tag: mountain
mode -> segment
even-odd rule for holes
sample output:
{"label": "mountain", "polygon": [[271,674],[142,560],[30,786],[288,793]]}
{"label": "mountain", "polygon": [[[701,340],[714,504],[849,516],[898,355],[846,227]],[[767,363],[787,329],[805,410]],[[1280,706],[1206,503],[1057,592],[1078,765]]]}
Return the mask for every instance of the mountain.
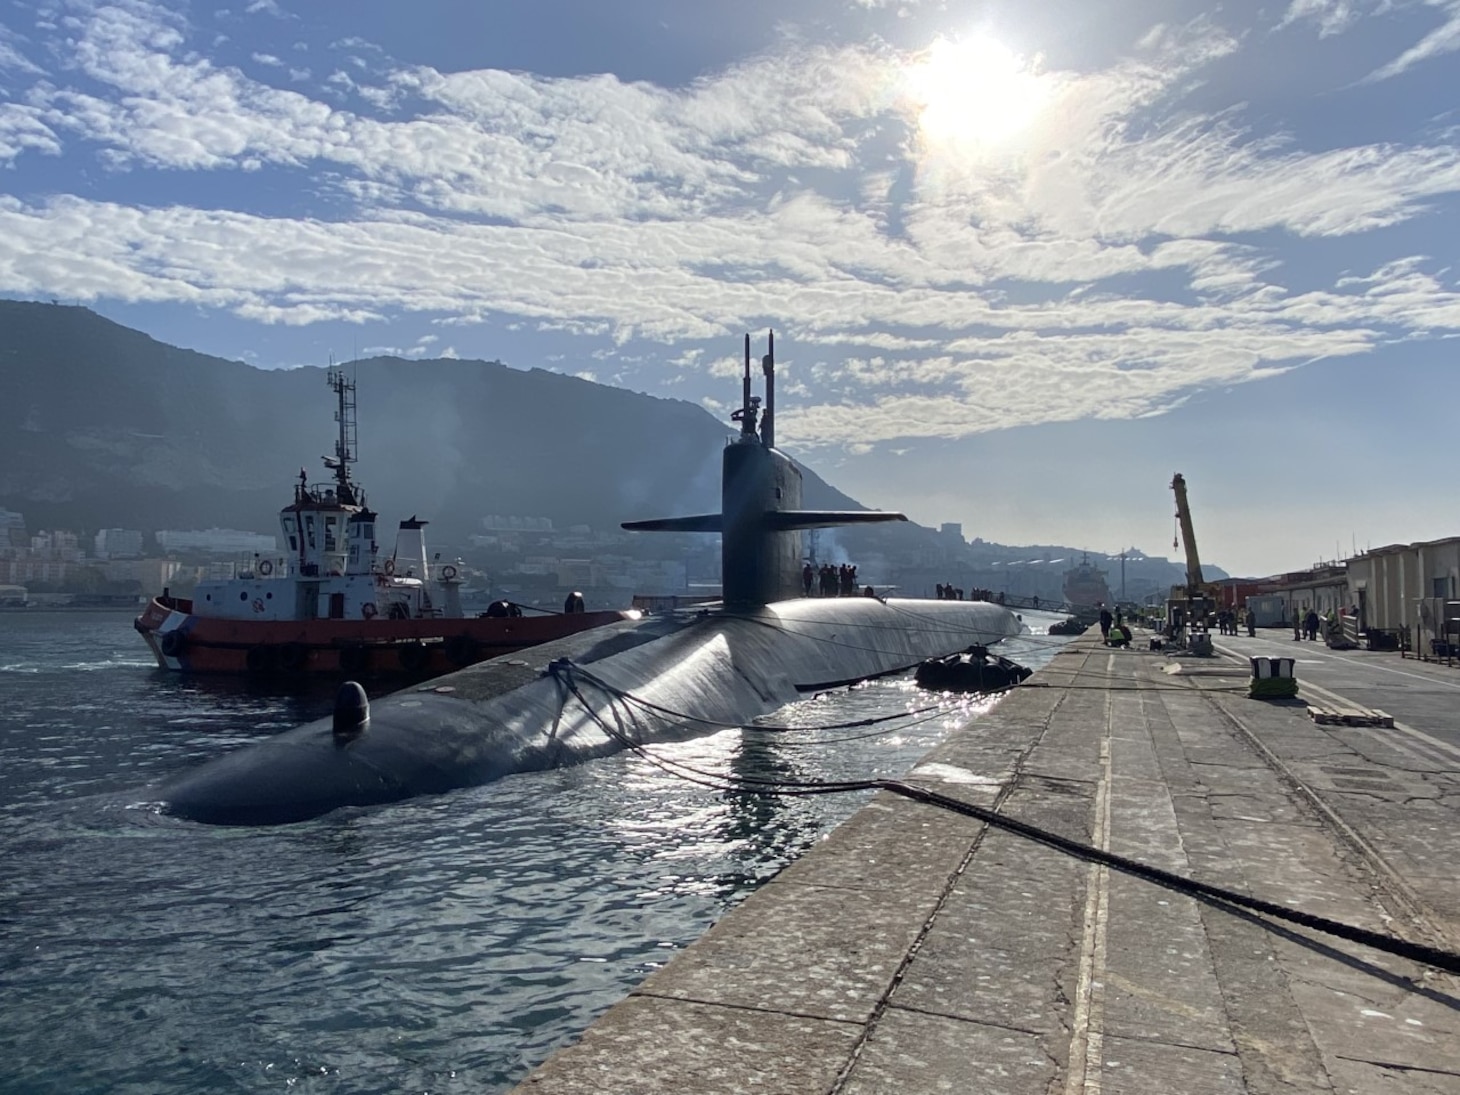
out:
{"label": "mountain", "polygon": [[[314,482],[329,476],[319,458],[333,452],[335,396],[327,386],[324,367],[266,370],[169,346],[80,307],[0,300],[0,506],[24,513],[29,529],[63,528],[82,533],[108,527],[142,529],[227,527],[273,534],[302,464]],[[541,369],[518,370],[497,362],[377,357],[347,365],[358,386],[358,480],[388,527],[412,513],[431,522],[431,543],[460,548],[488,514],[549,518],[559,528],[583,524],[606,530],[633,519],[717,511],[722,447],[733,429],[695,404],[636,393]],[[939,581],[1058,599],[1070,548],[976,544],[907,522],[820,531],[809,545],[822,561],[877,561],[876,571],[908,593],[930,593]],[[1182,567],[1155,559],[1129,567],[1133,597],[1182,581]],[[806,508],[865,509],[804,467]]]}
{"label": "mountain", "polygon": [[[0,405],[0,506],[23,512],[31,529],[232,527],[272,533],[302,464],[314,481],[328,475],[319,458],[333,452],[335,395],[327,388],[324,367],[266,370],[169,346],[82,308],[0,300],[0,377],[7,397]],[[614,528],[621,520],[718,510],[720,453],[730,429],[696,404],[639,394],[544,370],[517,370],[499,362],[373,358],[348,365],[358,384],[358,477],[374,507],[390,522],[413,513],[432,521],[432,539],[443,544],[478,530],[485,514],[549,517],[556,524]],[[804,504],[818,508],[863,508],[807,470]]]}

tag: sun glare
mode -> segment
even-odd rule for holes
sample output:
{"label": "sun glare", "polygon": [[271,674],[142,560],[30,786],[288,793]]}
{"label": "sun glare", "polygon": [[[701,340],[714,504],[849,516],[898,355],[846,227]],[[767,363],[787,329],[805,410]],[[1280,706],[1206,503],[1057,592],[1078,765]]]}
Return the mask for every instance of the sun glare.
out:
{"label": "sun glare", "polygon": [[906,92],[919,111],[919,130],[927,142],[944,145],[993,145],[1013,138],[1036,118],[1048,95],[1047,82],[1031,70],[1026,60],[991,38],[977,37],[958,41],[939,38],[911,65],[906,75]]}

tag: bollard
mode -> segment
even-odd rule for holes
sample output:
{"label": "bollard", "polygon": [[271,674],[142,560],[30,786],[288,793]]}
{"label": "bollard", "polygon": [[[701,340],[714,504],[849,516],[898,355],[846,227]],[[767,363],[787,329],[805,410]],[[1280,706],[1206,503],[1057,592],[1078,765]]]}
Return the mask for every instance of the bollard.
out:
{"label": "bollard", "polygon": [[1250,657],[1252,675],[1249,684],[1249,698],[1265,699],[1293,698],[1298,695],[1299,688],[1294,671],[1295,659],[1284,657]]}
{"label": "bollard", "polygon": [[362,734],[370,727],[370,713],[368,697],[363,687],[353,680],[347,680],[340,685],[337,691],[333,713],[332,734],[336,745],[344,746]]}

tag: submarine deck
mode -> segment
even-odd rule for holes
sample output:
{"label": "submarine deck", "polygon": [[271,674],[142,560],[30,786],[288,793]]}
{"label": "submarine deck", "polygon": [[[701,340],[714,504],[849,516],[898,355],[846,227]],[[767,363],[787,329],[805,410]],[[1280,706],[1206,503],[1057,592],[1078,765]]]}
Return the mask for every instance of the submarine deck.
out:
{"label": "submarine deck", "polygon": [[[1460,978],[1370,947],[1189,896],[1055,850],[971,818],[883,791],[811,852],[780,873],[515,1088],[537,1095],[614,1092],[1185,1092],[1460,1092]],[[1270,632],[1220,640],[1213,659],[1106,648],[1088,632],[986,715],[953,733],[906,777],[942,793],[1208,884],[1447,951],[1460,947],[1460,731],[1453,716],[1460,689],[1457,671],[1366,651],[1336,652]],[[1266,702],[1247,698],[1248,655],[1296,656],[1301,700]],[[1318,724],[1303,703],[1384,709],[1394,727]]]}

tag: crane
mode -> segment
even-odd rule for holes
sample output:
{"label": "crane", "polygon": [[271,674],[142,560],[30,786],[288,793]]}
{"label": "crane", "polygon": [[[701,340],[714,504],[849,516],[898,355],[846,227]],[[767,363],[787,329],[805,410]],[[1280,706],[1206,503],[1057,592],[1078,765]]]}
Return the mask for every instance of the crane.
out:
{"label": "crane", "polygon": [[1216,589],[1204,581],[1197,547],[1184,476],[1178,472],[1173,477],[1171,485],[1176,501],[1176,514],[1186,555],[1186,585],[1173,587],[1168,605],[1168,629],[1173,639],[1185,639],[1185,644],[1193,653],[1212,654],[1211,638],[1206,629],[1208,614],[1216,605]]}
{"label": "crane", "polygon": [[1204,583],[1187,495],[1186,483],[1183,475],[1179,472],[1174,475],[1171,486],[1175,495],[1177,515],[1182,539],[1185,548],[1187,585],[1188,590],[1200,589]]}

